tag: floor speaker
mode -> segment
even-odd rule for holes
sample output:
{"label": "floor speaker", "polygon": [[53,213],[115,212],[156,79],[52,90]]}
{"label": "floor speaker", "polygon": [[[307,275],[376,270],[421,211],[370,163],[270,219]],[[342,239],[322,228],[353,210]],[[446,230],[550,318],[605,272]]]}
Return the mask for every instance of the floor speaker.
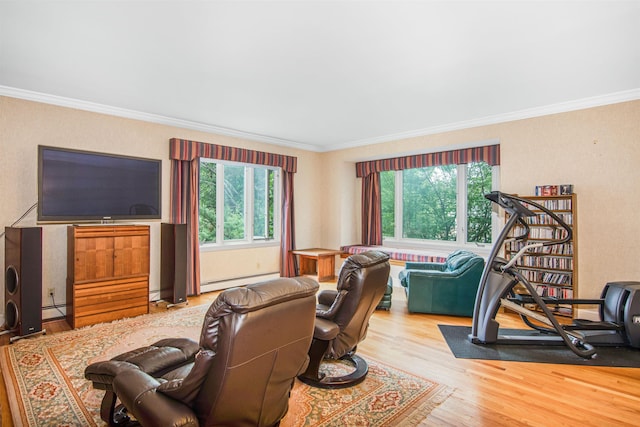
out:
{"label": "floor speaker", "polygon": [[186,288],[187,270],[187,229],[186,224],[161,223],[161,281],[160,298],[171,304],[178,304],[187,302]]}
{"label": "floor speaker", "polygon": [[5,328],[16,331],[18,335],[22,336],[42,331],[42,227],[5,227]]}

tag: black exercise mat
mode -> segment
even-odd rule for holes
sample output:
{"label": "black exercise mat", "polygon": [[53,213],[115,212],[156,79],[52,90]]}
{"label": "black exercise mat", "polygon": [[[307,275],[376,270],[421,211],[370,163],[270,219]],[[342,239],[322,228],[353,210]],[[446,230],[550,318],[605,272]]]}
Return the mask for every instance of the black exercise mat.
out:
{"label": "black exercise mat", "polygon": [[[640,349],[625,347],[597,347],[597,357],[590,359],[585,359],[574,354],[568,347],[561,345],[474,344],[469,341],[468,336],[471,331],[471,327],[446,325],[438,325],[438,326],[455,358],[513,361],[541,363],[566,364],[592,366],[627,367],[640,367]],[[529,335],[538,333],[531,330],[507,329],[500,329],[499,335]]]}

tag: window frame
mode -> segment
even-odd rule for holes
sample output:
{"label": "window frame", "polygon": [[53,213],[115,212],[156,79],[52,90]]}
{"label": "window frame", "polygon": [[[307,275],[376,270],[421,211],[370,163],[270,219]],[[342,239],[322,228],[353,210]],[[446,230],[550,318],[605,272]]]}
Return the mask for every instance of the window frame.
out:
{"label": "window frame", "polygon": [[[488,255],[500,229],[500,220],[496,210],[492,208],[491,220],[492,232],[491,230],[492,242],[483,243],[467,242],[467,164],[458,164],[456,171],[457,176],[456,201],[456,241],[446,241],[409,238],[403,238],[403,170],[393,170],[394,176],[394,237],[383,236],[383,246],[439,251],[444,254],[459,249],[471,250],[481,255]],[[492,177],[492,191],[499,189],[500,177],[500,170],[499,165],[495,165],[491,167]]]}
{"label": "window frame", "polygon": [[[280,167],[205,158],[201,158],[199,163],[211,163],[216,165],[216,242],[199,242],[200,250],[204,252],[210,251],[273,246],[280,246],[281,234],[280,230],[281,224],[281,182],[282,176]],[[244,239],[224,240],[224,172],[225,166],[244,166],[244,207],[243,211],[244,225]],[[253,184],[256,169],[268,169],[274,172],[273,205],[273,238],[256,237],[254,231],[255,188]],[[204,184],[199,178],[199,187]],[[217,213],[223,212],[222,217]]]}

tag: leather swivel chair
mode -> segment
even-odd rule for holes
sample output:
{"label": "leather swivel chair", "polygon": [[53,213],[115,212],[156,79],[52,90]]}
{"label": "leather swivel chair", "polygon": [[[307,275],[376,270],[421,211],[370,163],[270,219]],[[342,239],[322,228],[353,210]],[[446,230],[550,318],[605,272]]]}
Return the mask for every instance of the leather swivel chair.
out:
{"label": "leather swivel chair", "polygon": [[[348,257],[342,266],[338,278],[336,290],[323,290],[318,295],[318,300],[313,341],[309,350],[310,362],[306,371],[298,377],[301,381],[314,387],[329,388],[341,388],[353,386],[363,381],[368,373],[367,362],[355,353],[357,345],[366,337],[370,319],[386,290],[390,272],[389,255],[378,251],[369,251]],[[330,377],[320,371],[320,367],[324,359],[340,359],[349,362],[355,369],[347,375]]]}
{"label": "leather swivel chair", "polygon": [[[111,426],[128,424],[130,413],[143,426],[266,426],[277,425],[287,412],[290,393],[297,375],[304,371],[308,363],[308,351],[313,335],[318,284],[314,279],[302,278],[282,278],[223,291],[211,305],[204,318],[199,344],[187,338],[178,338],[162,340],[150,346],[131,351],[107,361],[93,363],[86,368],[85,377],[93,382],[95,388],[107,390],[100,416]],[[125,410],[113,408],[117,397]]]}

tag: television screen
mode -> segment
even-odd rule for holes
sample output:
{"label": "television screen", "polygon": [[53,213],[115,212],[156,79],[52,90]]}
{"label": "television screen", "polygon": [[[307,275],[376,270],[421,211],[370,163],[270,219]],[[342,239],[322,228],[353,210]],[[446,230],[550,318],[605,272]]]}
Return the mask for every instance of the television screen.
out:
{"label": "television screen", "polygon": [[161,219],[161,160],[156,160],[43,146],[38,146],[38,221],[73,221],[155,219]]}

